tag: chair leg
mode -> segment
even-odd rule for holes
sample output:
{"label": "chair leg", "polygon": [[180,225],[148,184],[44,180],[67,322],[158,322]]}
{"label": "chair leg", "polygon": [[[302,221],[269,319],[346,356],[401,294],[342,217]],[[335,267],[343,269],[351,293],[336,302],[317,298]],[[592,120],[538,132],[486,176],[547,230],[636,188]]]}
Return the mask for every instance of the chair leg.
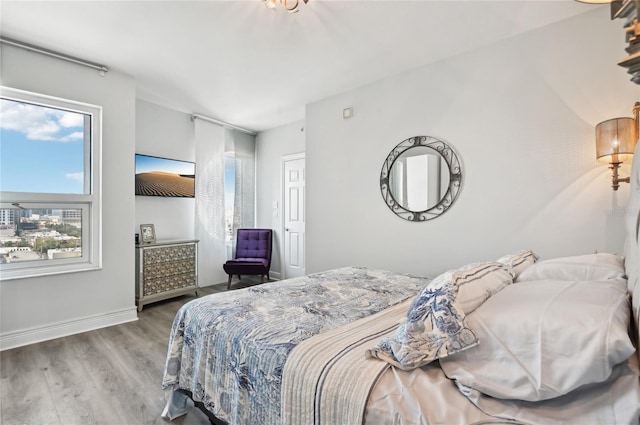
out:
{"label": "chair leg", "polygon": [[265,275],[263,275],[265,274],[261,275],[261,283],[265,283]]}
{"label": "chair leg", "polygon": [[230,274],[228,278],[228,282],[227,289],[229,290],[231,285],[232,275]]}

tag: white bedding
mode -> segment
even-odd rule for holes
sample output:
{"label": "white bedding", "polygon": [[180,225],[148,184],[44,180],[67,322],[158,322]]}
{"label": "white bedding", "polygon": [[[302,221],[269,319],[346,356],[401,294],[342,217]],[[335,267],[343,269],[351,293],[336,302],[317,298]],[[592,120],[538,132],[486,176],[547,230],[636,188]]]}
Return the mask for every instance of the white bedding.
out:
{"label": "white bedding", "polygon": [[[473,425],[504,424],[568,425],[583,424],[637,424],[640,416],[640,388],[638,384],[639,375],[636,357],[632,356],[628,362],[624,362],[616,367],[610,379],[598,384],[583,387],[559,398],[534,403],[515,400],[499,400],[484,395],[476,391],[468,391],[466,397],[453,381],[447,378],[437,361],[412,371],[405,371],[392,367],[387,369],[373,388],[366,407],[363,423],[367,425],[417,425],[438,424],[442,425],[457,424]],[[353,422],[341,422],[341,424],[350,424]]]}
{"label": "white bedding", "polygon": [[493,419],[475,406],[461,393],[453,382],[446,377],[437,362],[412,371],[405,371],[394,368],[388,369],[377,383],[369,399],[365,416],[365,425],[414,425],[437,424],[469,424],[479,421]]}
{"label": "white bedding", "polygon": [[610,379],[603,383],[585,386],[573,391],[562,397],[535,403],[516,400],[501,400],[492,398],[475,391],[470,391],[468,397],[484,411],[494,416],[505,418],[517,417],[519,422],[530,424],[559,425],[594,424],[607,425],[637,424],[640,413],[640,392],[638,384],[638,368],[636,356],[632,356],[629,361],[616,366]]}
{"label": "white bedding", "polygon": [[451,380],[447,378],[437,362],[412,371],[404,371],[393,368],[388,369],[378,382],[370,396],[365,415],[365,425],[372,425],[483,424],[518,423],[502,421],[498,418],[519,417],[519,423],[528,424],[573,425],[578,424],[636,424],[640,415],[640,391],[638,385],[639,374],[637,358],[633,355],[629,361],[616,368],[614,379],[573,392],[559,399],[535,403],[512,400],[497,400],[476,392],[468,395],[483,409],[493,415],[486,414],[467,399]]}
{"label": "white bedding", "polygon": [[[519,424],[638,424],[640,416],[640,390],[637,356],[628,334],[630,314],[625,279],[620,276],[621,260],[610,253],[550,260],[529,276],[553,278],[558,280],[523,281],[506,286],[465,318],[480,340],[479,345],[443,358],[438,362],[407,371],[391,368],[383,374],[373,390],[367,406],[365,423],[377,425],[470,424],[514,423]],[[597,281],[578,280],[597,277],[603,280]],[[527,276],[526,269],[521,276]]]}

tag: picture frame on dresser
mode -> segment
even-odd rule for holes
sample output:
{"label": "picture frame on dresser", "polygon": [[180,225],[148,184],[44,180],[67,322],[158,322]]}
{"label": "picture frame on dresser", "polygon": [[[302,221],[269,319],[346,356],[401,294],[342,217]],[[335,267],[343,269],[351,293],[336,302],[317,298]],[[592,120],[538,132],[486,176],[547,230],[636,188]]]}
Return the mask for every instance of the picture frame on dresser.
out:
{"label": "picture frame on dresser", "polygon": [[152,243],[156,242],[156,238],[154,225],[152,224],[141,224],[140,227],[141,242],[144,243]]}

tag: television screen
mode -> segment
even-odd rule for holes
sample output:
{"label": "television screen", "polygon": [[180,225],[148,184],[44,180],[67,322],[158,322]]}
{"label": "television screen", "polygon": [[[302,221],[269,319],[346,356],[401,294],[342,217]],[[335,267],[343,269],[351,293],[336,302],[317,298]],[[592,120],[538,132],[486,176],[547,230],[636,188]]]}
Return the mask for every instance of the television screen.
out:
{"label": "television screen", "polygon": [[145,155],[135,154],[135,195],[169,197],[178,197],[195,198],[195,163]]}

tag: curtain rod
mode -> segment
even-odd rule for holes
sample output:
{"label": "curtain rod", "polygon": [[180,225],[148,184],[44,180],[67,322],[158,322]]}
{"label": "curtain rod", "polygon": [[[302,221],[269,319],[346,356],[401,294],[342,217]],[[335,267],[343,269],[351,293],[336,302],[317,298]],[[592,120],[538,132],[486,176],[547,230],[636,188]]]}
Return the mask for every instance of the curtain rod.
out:
{"label": "curtain rod", "polygon": [[255,136],[257,133],[253,131],[227,123],[223,121],[212,118],[202,115],[193,113],[191,116],[191,120],[199,119],[217,124],[230,129],[234,129],[242,132],[247,134]]}
{"label": "curtain rod", "polygon": [[98,70],[101,76],[104,76],[109,70],[106,66],[91,62],[54,51],[5,37],[0,36],[0,43],[6,44],[21,48],[26,50],[35,52],[52,57],[70,62],[91,68]]}

